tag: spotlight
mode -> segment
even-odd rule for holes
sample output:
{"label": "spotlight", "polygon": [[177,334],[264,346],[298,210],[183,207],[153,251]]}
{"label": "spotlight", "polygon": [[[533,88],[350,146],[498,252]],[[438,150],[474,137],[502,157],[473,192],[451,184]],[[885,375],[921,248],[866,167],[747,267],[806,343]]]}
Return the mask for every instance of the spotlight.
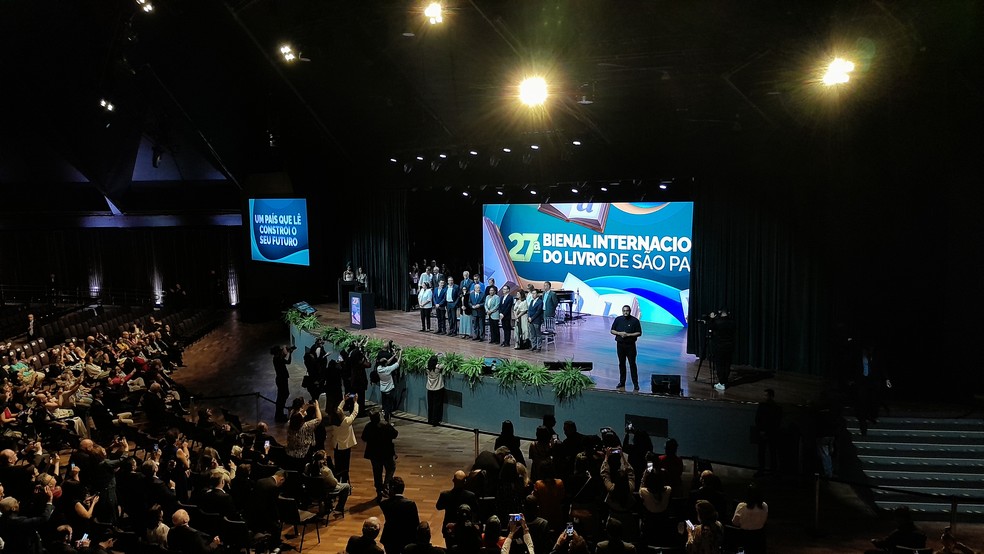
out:
{"label": "spotlight", "polygon": [[302,57],[302,53],[299,51],[295,53],[291,45],[289,44],[285,44],[280,47],[280,52],[282,56],[286,62],[291,63],[296,60],[303,61],[311,61],[307,58]]}
{"label": "spotlight", "polygon": [[659,187],[662,190],[666,190],[667,188],[667,184],[663,183],[661,183],[660,182]]}
{"label": "spotlight", "polygon": [[519,89],[519,97],[521,102],[526,105],[532,107],[540,106],[544,104],[548,96],[546,81],[541,77],[529,77],[521,82]]}
{"label": "spotlight", "polygon": [[581,146],[582,144],[580,140],[573,140],[572,143],[573,146]]}
{"label": "spotlight", "polygon": [[397,163],[397,159],[395,158],[390,158],[389,161],[393,163]]}
{"label": "spotlight", "polygon": [[430,4],[426,7],[424,11],[424,15],[428,18],[430,24],[434,25],[443,22],[442,11],[442,7],[439,3],[435,2]]}
{"label": "spotlight", "polygon": [[608,188],[604,186],[603,186],[599,189],[603,192],[607,192],[608,190]]}
{"label": "spotlight", "polygon": [[446,159],[447,157],[447,155],[443,153],[440,153],[438,157],[442,159]]}
{"label": "spotlight", "polygon": [[535,196],[536,194],[537,196],[537,192],[538,191],[530,189],[530,194]]}
{"label": "spotlight", "polygon": [[113,104],[109,101],[105,99],[101,99],[100,102],[100,106],[104,108],[105,111],[109,112],[113,112],[115,109],[115,105]]}
{"label": "spotlight", "polygon": [[577,188],[572,187],[571,190],[571,192],[576,194],[580,192],[579,191]]}
{"label": "spotlight", "polygon": [[424,159],[423,157],[418,155],[417,157],[416,155],[416,160],[421,161],[425,160]]}
{"label": "spotlight", "polygon": [[828,66],[822,78],[822,83],[826,86],[832,86],[847,83],[850,78],[849,74],[855,70],[855,63],[839,58],[835,58]]}
{"label": "spotlight", "polygon": [[144,12],[149,13],[153,12],[154,8],[152,4],[147,0],[136,0],[137,5],[141,8]]}
{"label": "spotlight", "polygon": [[463,191],[462,194],[463,196],[467,197],[469,196],[469,192],[467,191]]}
{"label": "spotlight", "polygon": [[502,196],[504,195],[503,191],[499,190],[495,192],[497,192],[497,195]]}
{"label": "spotlight", "polygon": [[511,149],[507,147],[505,147],[501,150],[505,153],[511,153]]}
{"label": "spotlight", "polygon": [[471,150],[470,149],[469,154],[473,156],[477,156],[478,154],[479,153],[475,150]]}
{"label": "spotlight", "polygon": [[529,147],[533,150],[539,150],[539,145],[534,144]]}

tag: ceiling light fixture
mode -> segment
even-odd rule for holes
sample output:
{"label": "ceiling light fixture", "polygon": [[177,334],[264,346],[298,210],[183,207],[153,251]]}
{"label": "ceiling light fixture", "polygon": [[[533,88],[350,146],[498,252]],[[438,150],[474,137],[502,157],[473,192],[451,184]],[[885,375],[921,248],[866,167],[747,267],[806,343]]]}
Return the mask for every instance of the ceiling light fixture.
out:
{"label": "ceiling light fixture", "polygon": [[604,186],[603,186],[599,189],[603,192],[607,192],[608,190],[608,188]]}
{"label": "ceiling light fixture", "polygon": [[499,190],[495,192],[497,192],[497,195],[502,196],[504,195],[503,191]]}
{"label": "ceiling light fixture", "polygon": [[447,155],[443,153],[440,153],[438,157],[442,159],[446,159],[447,157]]}
{"label": "ceiling light fixture", "polygon": [[854,63],[838,57],[831,61],[826,70],[821,80],[825,86],[832,86],[847,83],[850,79],[849,74],[854,71],[855,67]]}
{"label": "ceiling light fixture", "polygon": [[511,153],[511,149],[507,147],[505,147],[501,150],[505,153]]}
{"label": "ceiling light fixture", "polygon": [[153,12],[154,6],[147,0],[136,0],[137,5],[141,8],[143,12],[149,13]]}
{"label": "ceiling light fixture", "polygon": [[443,22],[442,7],[440,3],[435,2],[430,4],[425,8],[424,13],[425,17],[427,17],[430,24],[433,25]]}
{"label": "ceiling light fixture", "polygon": [[113,112],[115,109],[115,105],[113,104],[109,101],[105,99],[101,99],[100,102],[100,106],[104,108],[105,111],[109,112]]}
{"label": "ceiling light fixture", "polygon": [[529,147],[533,150],[539,150],[539,145],[534,144]]}
{"label": "ceiling light fixture", "polygon": [[519,86],[519,98],[522,103],[528,106],[533,107],[541,106],[545,103],[548,96],[547,83],[542,77],[535,76],[524,79]]}
{"label": "ceiling light fixture", "polygon": [[573,140],[572,143],[573,146],[581,146],[582,144],[580,140]]}
{"label": "ceiling light fixture", "polygon": [[535,190],[530,190],[530,194],[533,195],[537,195],[537,191]]}
{"label": "ceiling light fixture", "polygon": [[571,190],[571,192],[576,194],[580,192],[579,191],[577,188],[572,187]]}

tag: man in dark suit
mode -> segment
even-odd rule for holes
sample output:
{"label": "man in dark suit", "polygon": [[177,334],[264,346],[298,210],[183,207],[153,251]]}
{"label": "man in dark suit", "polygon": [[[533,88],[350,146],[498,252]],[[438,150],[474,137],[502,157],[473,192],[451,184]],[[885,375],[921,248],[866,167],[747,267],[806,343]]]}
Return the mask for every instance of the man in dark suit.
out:
{"label": "man in dark suit", "polygon": [[885,372],[879,358],[870,344],[866,344],[859,350],[855,349],[850,361],[851,380],[854,396],[854,409],[862,435],[866,435],[869,423],[877,423],[879,408],[883,403],[882,394],[882,387],[891,389],[892,385]]}
{"label": "man in dark suit", "polygon": [[461,287],[456,285],[453,277],[448,276],[447,281],[447,287],[444,294],[447,319],[447,336],[456,336],[458,333],[458,320],[456,312],[460,304],[462,293]]}
{"label": "man in dark suit", "polygon": [[141,477],[139,494],[137,496],[140,508],[135,513],[129,515],[137,521],[142,521],[152,506],[156,504],[161,506],[167,512],[174,506],[177,500],[175,482],[164,482],[157,474],[160,465],[156,460],[148,459],[140,467]]}
{"label": "man in dark suit", "polygon": [[473,340],[483,340],[485,332],[486,311],[484,302],[485,298],[482,287],[480,283],[474,283],[470,294],[468,295],[467,300],[471,308],[473,321]]}
{"label": "man in dark suit", "polygon": [[464,504],[469,505],[473,512],[478,508],[478,498],[475,493],[465,488],[465,483],[468,476],[463,470],[457,470],[453,477],[453,488],[449,490],[441,492],[436,504],[436,509],[445,511],[444,519],[442,525],[442,532],[447,540],[449,529],[448,525],[454,521],[456,516],[458,507]]}
{"label": "man in dark suit", "polygon": [[199,508],[204,512],[215,513],[232,520],[240,520],[240,515],[232,496],[224,490],[225,484],[224,476],[220,473],[213,473],[209,478],[210,488],[202,494],[198,501]]}
{"label": "man in dark suit", "polygon": [[188,512],[183,509],[178,509],[172,516],[173,525],[167,536],[168,548],[186,554],[205,554],[216,551],[221,543],[218,535],[207,543],[204,535],[190,526],[190,518]]}
{"label": "man in dark suit", "polygon": [[270,534],[275,544],[279,542],[280,535],[282,527],[280,515],[277,510],[279,493],[287,474],[284,470],[278,470],[275,474],[269,477],[257,480],[253,490],[252,501],[247,510],[246,517],[251,530]]}
{"label": "man in dark suit", "polygon": [[501,346],[506,347],[510,347],[510,337],[512,330],[512,310],[514,305],[515,299],[510,293],[510,289],[508,285],[503,285],[501,291],[502,295],[502,299],[499,310],[500,311],[503,336]]}
{"label": "man in dark suit", "polygon": [[437,320],[437,325],[438,329],[436,334],[443,335],[447,333],[447,315],[446,311],[447,303],[447,295],[448,289],[445,280],[442,278],[439,282],[438,287],[434,289],[433,298],[433,304],[435,309]]}
{"label": "man in dark suit", "polygon": [[385,524],[380,541],[383,545],[387,554],[401,554],[406,545],[414,541],[419,523],[419,517],[416,503],[404,497],[405,484],[401,477],[394,477],[391,482],[390,489],[390,496],[379,504],[384,514]]}
{"label": "man in dark suit", "polygon": [[531,291],[532,299],[528,300],[530,303],[528,311],[531,346],[531,352],[537,352],[541,351],[542,336],[541,333],[541,327],[544,321],[544,308],[543,299],[537,290]]}
{"label": "man in dark suit", "polygon": [[559,301],[558,297],[555,291],[553,291],[551,282],[545,281],[543,284],[543,290],[542,294],[543,298],[544,308],[545,327],[548,332],[553,332],[556,312]]}

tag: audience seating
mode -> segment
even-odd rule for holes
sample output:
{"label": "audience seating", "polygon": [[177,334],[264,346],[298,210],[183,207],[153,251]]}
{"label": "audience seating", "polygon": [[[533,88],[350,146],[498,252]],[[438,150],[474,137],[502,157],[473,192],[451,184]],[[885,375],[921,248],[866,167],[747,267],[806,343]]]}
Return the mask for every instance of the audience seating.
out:
{"label": "audience seating", "polygon": [[299,534],[301,540],[298,549],[299,553],[303,551],[304,536],[308,525],[314,524],[316,529],[318,544],[321,544],[320,533],[320,526],[322,519],[322,515],[306,511],[299,508],[295,499],[281,496],[277,499],[278,505],[278,511],[282,519],[283,524],[293,526],[295,534],[298,534],[297,528],[300,526],[301,530]]}

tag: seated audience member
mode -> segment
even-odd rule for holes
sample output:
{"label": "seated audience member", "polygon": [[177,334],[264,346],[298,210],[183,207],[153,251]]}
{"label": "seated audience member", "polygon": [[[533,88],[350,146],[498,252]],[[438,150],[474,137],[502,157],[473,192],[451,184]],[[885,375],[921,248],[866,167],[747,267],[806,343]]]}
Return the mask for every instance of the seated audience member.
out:
{"label": "seated audience member", "polygon": [[623,534],[623,525],[619,520],[613,517],[609,517],[605,527],[607,539],[598,543],[595,550],[596,554],[620,552],[633,553],[637,552],[635,546],[622,540]]}
{"label": "seated audience member", "polygon": [[[712,470],[705,470],[700,473],[699,482],[700,485],[698,489],[690,492],[690,504],[696,506],[697,500],[707,500],[713,504],[718,514],[724,514],[731,513],[730,506],[730,502],[724,492],[722,484],[719,477],[714,474]],[[692,512],[690,517],[694,517],[696,514]]]}
{"label": "seated audience member", "polygon": [[753,483],[748,487],[744,501],[740,502],[736,508],[732,520],[733,525],[745,530],[757,530],[761,529],[765,526],[768,516],[768,505],[764,502],[760,491],[756,485]]}
{"label": "seated audience member", "polygon": [[431,544],[431,530],[430,525],[427,521],[419,522],[414,542],[407,545],[404,550],[404,554],[443,554],[448,551],[444,548]]}
{"label": "seated audience member", "polygon": [[190,526],[190,518],[188,512],[183,509],[178,509],[172,516],[173,525],[168,534],[167,540],[169,549],[178,551],[184,554],[205,554],[216,551],[220,545],[220,538],[216,535],[209,543],[202,533]]}
{"label": "seated audience member", "polygon": [[5,543],[4,551],[29,554],[39,553],[43,552],[39,533],[50,519],[54,510],[53,503],[53,491],[49,488],[45,488],[45,492],[48,496],[48,500],[42,513],[34,517],[28,517],[20,514],[20,503],[16,498],[7,497],[0,500],[0,535]]}
{"label": "seated audience member", "polygon": [[896,546],[911,548],[925,548],[926,536],[912,521],[910,509],[906,506],[901,506],[893,510],[897,525],[895,530],[883,539],[871,539],[874,548],[866,551],[870,554],[876,554],[893,551]]}
{"label": "seated audience member", "polygon": [[337,502],[332,510],[332,514],[338,517],[343,517],[345,512],[345,506],[348,498],[351,492],[351,485],[348,483],[342,483],[338,481],[328,464],[327,454],[325,450],[319,450],[314,453],[311,462],[307,464],[304,470],[304,475],[319,477],[323,480],[325,486],[326,500],[327,502],[327,495],[333,495],[337,496]]}
{"label": "seated audience member", "polygon": [[364,521],[361,535],[351,536],[348,541],[345,550],[345,554],[384,554],[383,548],[376,543],[376,539],[379,535],[381,526],[378,517],[370,517]]}
{"label": "seated audience member", "polygon": [[469,553],[476,552],[481,548],[482,538],[482,533],[479,525],[475,521],[472,508],[467,504],[462,504],[456,510],[456,514],[454,522],[449,524],[449,529],[445,532],[446,542],[450,552],[454,552]]}
{"label": "seated audience member", "polygon": [[722,525],[718,520],[718,515],[712,503],[705,500],[698,500],[696,504],[697,522],[687,521],[694,526],[683,524],[687,533],[686,550],[687,554],[716,554],[720,552],[723,541],[724,530]]}
{"label": "seated audience member", "polygon": [[146,518],[147,523],[144,538],[148,544],[157,545],[167,548],[167,536],[170,529],[164,522],[164,513],[160,506],[155,505],[149,511]]}
{"label": "seated audience member", "polygon": [[591,552],[586,541],[575,529],[569,536],[565,529],[564,531],[561,531],[549,554],[590,554]]}
{"label": "seated audience member", "polygon": [[[480,545],[479,554],[495,554],[500,552],[504,539],[501,535],[502,528],[500,518],[495,515],[491,515],[486,521],[480,537]],[[463,552],[466,550],[459,550]]]}

